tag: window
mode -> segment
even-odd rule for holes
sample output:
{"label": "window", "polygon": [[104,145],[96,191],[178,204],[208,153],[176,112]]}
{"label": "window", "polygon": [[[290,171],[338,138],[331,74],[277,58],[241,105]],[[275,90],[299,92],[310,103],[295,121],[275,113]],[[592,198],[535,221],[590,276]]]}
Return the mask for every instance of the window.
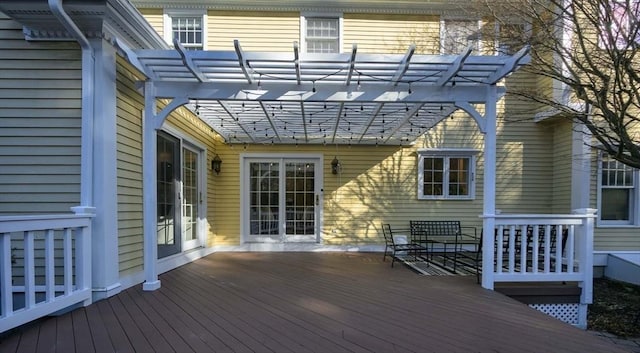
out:
{"label": "window", "polygon": [[425,151],[419,151],[418,172],[418,199],[473,199],[475,196],[474,174],[475,176],[475,158],[476,150],[429,150]]}
{"label": "window", "polygon": [[204,25],[205,23],[203,14],[199,13],[172,12],[165,14],[165,38],[169,44],[173,44],[174,39],[177,39],[182,46],[188,50],[203,50],[204,48],[205,29]]}
{"label": "window", "polygon": [[607,48],[614,48],[623,49],[629,47],[637,47],[640,43],[640,0],[612,0],[607,4],[601,5],[600,20],[600,42],[602,47]]}
{"label": "window", "polygon": [[461,54],[467,47],[472,46],[474,51],[480,51],[480,41],[481,37],[480,32],[481,29],[479,20],[455,19],[446,19],[441,22],[441,54]]}
{"label": "window", "polygon": [[307,17],[303,19],[304,29],[304,38],[306,45],[306,53],[340,53],[340,34],[341,30],[340,25],[340,18],[326,16],[328,17]]}
{"label": "window", "polygon": [[605,155],[603,155],[600,162],[599,185],[599,220],[601,225],[638,225],[640,220],[635,216],[637,207],[638,198],[638,170],[628,166]]}

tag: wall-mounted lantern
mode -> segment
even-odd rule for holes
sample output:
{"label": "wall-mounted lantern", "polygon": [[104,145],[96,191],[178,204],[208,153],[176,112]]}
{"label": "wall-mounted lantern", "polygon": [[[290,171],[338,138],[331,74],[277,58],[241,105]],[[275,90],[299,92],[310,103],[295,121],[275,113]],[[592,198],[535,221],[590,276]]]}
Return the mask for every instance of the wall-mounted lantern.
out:
{"label": "wall-mounted lantern", "polygon": [[219,174],[221,170],[221,167],[222,161],[218,154],[216,154],[212,160],[211,163],[211,169],[217,173],[215,174]]}
{"label": "wall-mounted lantern", "polygon": [[341,162],[335,156],[331,163],[331,171],[333,175],[340,173],[342,168]]}

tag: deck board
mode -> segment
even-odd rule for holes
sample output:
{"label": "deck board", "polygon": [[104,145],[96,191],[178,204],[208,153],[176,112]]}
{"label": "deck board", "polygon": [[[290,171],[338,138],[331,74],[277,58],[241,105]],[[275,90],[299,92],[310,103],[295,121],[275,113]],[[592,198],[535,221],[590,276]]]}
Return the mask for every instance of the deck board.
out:
{"label": "deck board", "polygon": [[391,268],[389,262],[383,262],[380,254],[352,253],[217,253],[161,275],[161,289],[145,293],[140,286],[134,286],[113,297],[55,318],[48,318],[26,325],[0,337],[0,352],[270,352],[484,352],[624,352],[621,348],[605,340],[563,323],[499,293],[481,288],[473,276],[424,276],[416,274],[401,264]]}

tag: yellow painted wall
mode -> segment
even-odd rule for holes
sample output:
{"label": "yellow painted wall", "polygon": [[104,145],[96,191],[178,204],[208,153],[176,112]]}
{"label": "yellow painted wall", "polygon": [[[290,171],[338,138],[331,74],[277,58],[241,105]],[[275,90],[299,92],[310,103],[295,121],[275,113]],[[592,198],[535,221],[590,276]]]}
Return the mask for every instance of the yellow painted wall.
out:
{"label": "yellow painted wall", "polygon": [[137,8],[140,12],[160,36],[164,36],[164,22],[163,9],[153,9]]}
{"label": "yellow painted wall", "polygon": [[343,18],[344,52],[350,52],[353,44],[356,43],[358,47],[358,52],[369,53],[404,53],[412,43],[416,43],[416,53],[425,54],[431,54],[439,52],[439,17],[427,15],[395,15],[391,14],[381,15],[345,13]]}
{"label": "yellow painted wall", "polygon": [[280,51],[293,52],[293,41],[299,41],[300,31],[300,18],[298,12],[257,12],[209,11],[207,24],[208,28],[207,46],[208,50],[234,50],[233,40],[238,38],[243,49],[247,51]]}

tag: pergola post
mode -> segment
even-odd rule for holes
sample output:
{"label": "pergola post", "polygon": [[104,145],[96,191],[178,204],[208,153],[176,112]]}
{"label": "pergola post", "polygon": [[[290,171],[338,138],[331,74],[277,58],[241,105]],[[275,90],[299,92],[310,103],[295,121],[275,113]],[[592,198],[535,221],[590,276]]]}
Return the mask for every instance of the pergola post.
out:
{"label": "pergola post", "polygon": [[152,291],[160,288],[160,280],[158,279],[157,264],[157,182],[156,160],[157,156],[156,111],[156,99],[154,86],[152,82],[147,81],[144,88],[145,106],[143,120],[143,220],[144,228],[143,232],[144,244],[143,249],[144,277],[143,290],[148,291]]}
{"label": "pergola post", "polygon": [[496,144],[497,86],[495,84],[487,86],[487,97],[485,103],[484,167],[483,215],[482,274],[482,287],[493,290],[494,285],[493,277],[494,267],[494,239],[495,217],[496,175]]}

